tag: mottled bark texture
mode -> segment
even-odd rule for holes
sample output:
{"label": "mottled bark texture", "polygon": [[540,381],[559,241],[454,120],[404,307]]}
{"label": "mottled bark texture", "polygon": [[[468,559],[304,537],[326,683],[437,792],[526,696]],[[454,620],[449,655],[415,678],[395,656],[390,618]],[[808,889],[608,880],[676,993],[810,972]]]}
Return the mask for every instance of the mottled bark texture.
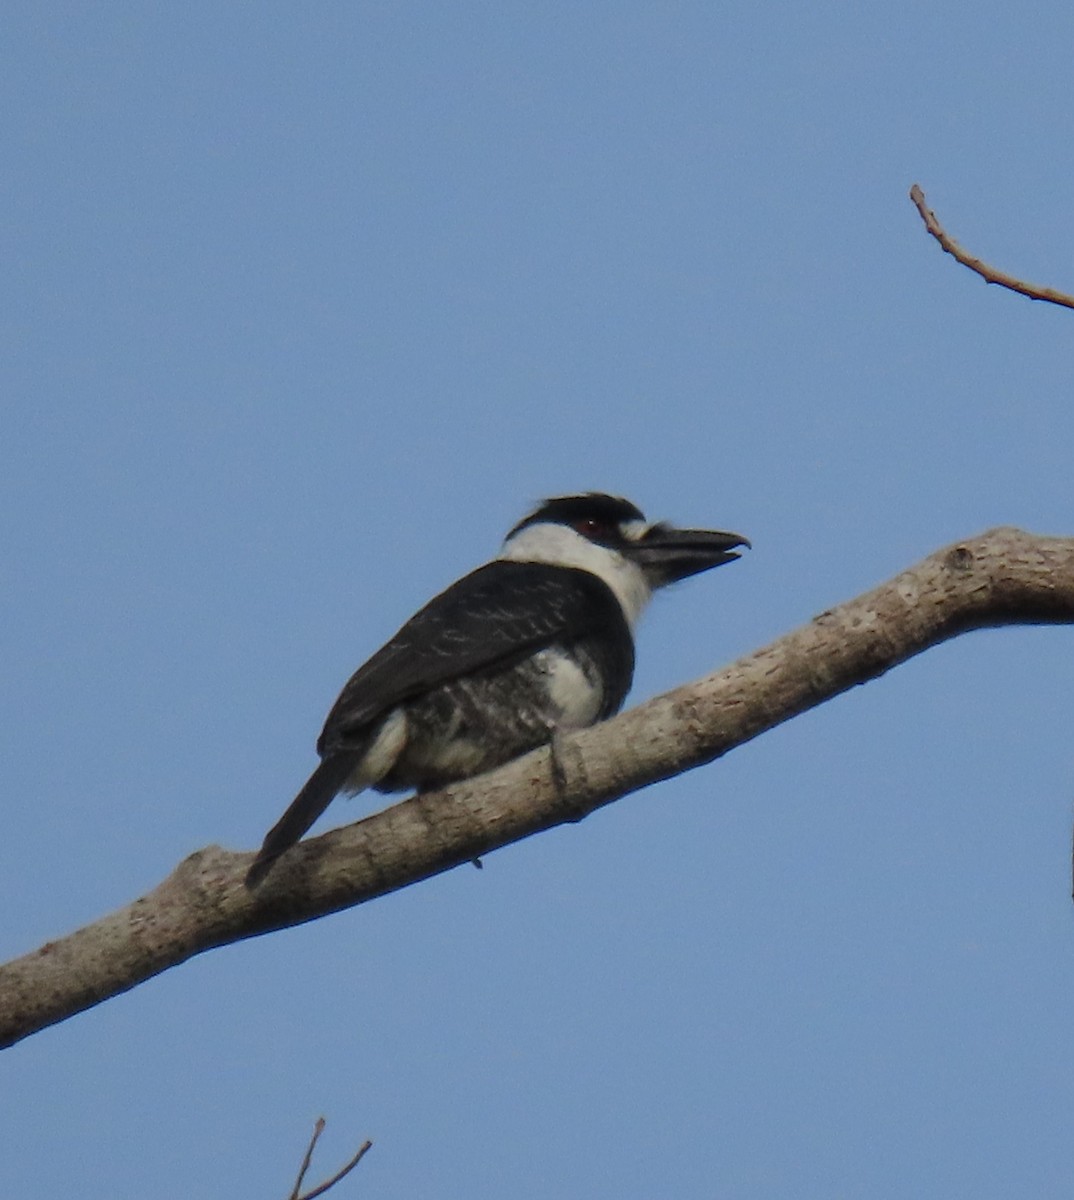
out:
{"label": "mottled bark texture", "polygon": [[943,549],[865,595],[821,614],[801,628],[715,673],[559,742],[554,755],[542,749],[485,776],[419,797],[301,844],[283,858],[260,888],[250,892],[242,882],[253,855],[210,846],[191,855],[152,892],[110,915],[0,968],[0,1045],[7,1045],[115,995],[207,949],[303,922],[368,900],[472,860],[543,829],[582,818],[602,806],[646,785],[716,759],[735,746],[959,633],[987,626],[1074,622],[1074,539],[1038,537],[1003,527]]}

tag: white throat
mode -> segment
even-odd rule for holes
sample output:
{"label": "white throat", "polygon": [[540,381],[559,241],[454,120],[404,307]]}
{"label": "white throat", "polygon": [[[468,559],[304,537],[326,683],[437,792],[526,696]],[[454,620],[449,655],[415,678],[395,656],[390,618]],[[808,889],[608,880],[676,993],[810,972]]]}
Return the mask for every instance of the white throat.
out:
{"label": "white throat", "polygon": [[506,541],[499,557],[506,560],[538,563],[583,569],[600,578],[615,595],[632,630],[651,597],[652,591],[641,568],[613,549],[596,544],[566,525],[550,522],[542,522],[526,526]]}

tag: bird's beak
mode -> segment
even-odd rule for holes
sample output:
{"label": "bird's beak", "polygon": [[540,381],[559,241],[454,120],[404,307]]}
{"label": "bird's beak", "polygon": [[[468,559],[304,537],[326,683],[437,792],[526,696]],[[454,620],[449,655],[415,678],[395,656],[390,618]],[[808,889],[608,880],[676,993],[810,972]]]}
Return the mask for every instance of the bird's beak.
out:
{"label": "bird's beak", "polygon": [[658,523],[651,526],[643,535],[624,550],[625,554],[640,565],[655,586],[672,583],[739,558],[738,548],[750,548],[751,544],[748,539],[736,533],[706,530],[682,530],[663,523]]}

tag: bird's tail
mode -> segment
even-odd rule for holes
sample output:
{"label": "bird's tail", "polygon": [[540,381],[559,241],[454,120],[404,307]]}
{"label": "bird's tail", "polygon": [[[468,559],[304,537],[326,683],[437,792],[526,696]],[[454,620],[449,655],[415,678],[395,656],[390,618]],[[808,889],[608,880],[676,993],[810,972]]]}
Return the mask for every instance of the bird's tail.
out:
{"label": "bird's tail", "polygon": [[260,850],[246,876],[246,886],[251,888],[257,885],[280,856],[304,835],[339,792],[361,758],[361,753],[343,752],[327,756],[317,768],[280,819],[267,834]]}

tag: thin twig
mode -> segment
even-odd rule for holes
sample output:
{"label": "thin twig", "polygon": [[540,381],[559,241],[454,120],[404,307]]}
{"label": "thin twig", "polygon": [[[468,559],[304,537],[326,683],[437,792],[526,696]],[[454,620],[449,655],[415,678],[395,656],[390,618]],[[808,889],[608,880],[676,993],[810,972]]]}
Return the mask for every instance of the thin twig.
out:
{"label": "thin twig", "polygon": [[1074,297],[1054,289],[1033,285],[990,266],[967,252],[944,230],[932,210],[927,207],[925,195],[919,185],[915,183],[910,190],[910,197],[922,218],[929,233],[938,241],[942,248],[959,262],[982,277],[986,282],[996,284],[1035,300],[1039,300],[1074,309]]}
{"label": "thin twig", "polygon": [[324,1130],[326,1122],[323,1116],[317,1119],[314,1130],[305,1153],[294,1187],[288,1200],[299,1200],[302,1183],[310,1165],[313,1153],[318,1140]]}
{"label": "thin twig", "polygon": [[295,1200],[314,1200],[325,1193],[354,1169],[372,1146],[372,1141],[366,1140],[360,1147],[356,1154],[333,1176],[317,1187],[300,1197]]}

